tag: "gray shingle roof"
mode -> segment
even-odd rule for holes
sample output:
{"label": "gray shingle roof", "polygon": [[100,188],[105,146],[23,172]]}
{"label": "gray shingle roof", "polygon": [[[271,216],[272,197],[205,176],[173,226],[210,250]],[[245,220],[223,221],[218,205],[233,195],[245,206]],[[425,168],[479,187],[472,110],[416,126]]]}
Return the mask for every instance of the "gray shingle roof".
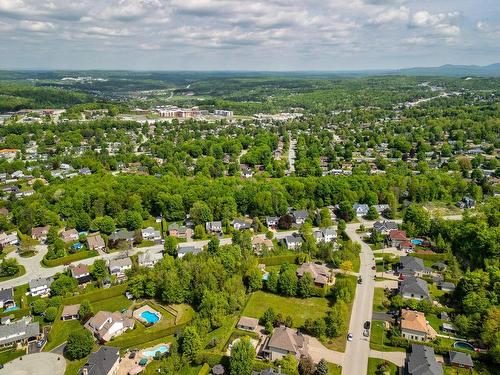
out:
{"label": "gray shingle roof", "polygon": [[469,367],[473,367],[473,361],[470,355],[471,354],[455,351],[450,351],[449,353],[450,363],[453,364],[457,364],[463,366]]}
{"label": "gray shingle roof", "polygon": [[443,368],[436,360],[433,348],[427,346],[412,344],[412,351],[407,361],[407,369],[409,375],[443,375]]}
{"label": "gray shingle roof", "polygon": [[28,321],[23,319],[12,323],[7,325],[0,325],[0,345],[10,344],[14,342],[32,337],[38,336],[40,332],[39,326],[38,322],[29,323]]}
{"label": "gray shingle roof", "polygon": [[91,353],[88,359],[86,364],[80,369],[78,375],[83,375],[83,369],[86,368],[88,372],[88,375],[108,375],[109,372],[119,358],[119,349],[114,347],[106,346],[101,346],[97,352]]}
{"label": "gray shingle roof", "polygon": [[427,282],[421,279],[413,277],[407,277],[401,281],[400,288],[400,294],[409,294],[422,295],[429,299],[430,299],[429,291],[428,289]]}

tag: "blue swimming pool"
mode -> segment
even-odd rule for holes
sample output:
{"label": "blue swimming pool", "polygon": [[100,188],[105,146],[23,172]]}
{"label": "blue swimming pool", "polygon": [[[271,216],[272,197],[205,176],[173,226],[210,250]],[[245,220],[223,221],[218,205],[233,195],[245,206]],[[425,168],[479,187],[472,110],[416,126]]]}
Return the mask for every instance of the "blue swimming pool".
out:
{"label": "blue swimming pool", "polygon": [[153,324],[159,321],[159,316],[156,314],[150,311],[145,311],[140,314],[141,318],[142,318],[150,324]]}
{"label": "blue swimming pool", "polygon": [[412,244],[417,245],[417,246],[422,244],[423,242],[423,240],[421,239],[412,239],[411,242]]}
{"label": "blue swimming pool", "polygon": [[4,312],[9,312],[17,310],[19,310],[19,307],[17,306],[12,306],[7,308],[2,312],[6,313]]}
{"label": "blue swimming pool", "polygon": [[167,345],[161,345],[151,350],[143,351],[143,353],[142,354],[147,357],[154,357],[156,353],[156,352],[160,352],[162,354],[169,351],[169,346]]}
{"label": "blue swimming pool", "polygon": [[466,350],[475,351],[474,347],[470,344],[466,342],[462,341],[456,341],[453,345],[454,349],[455,348]]}

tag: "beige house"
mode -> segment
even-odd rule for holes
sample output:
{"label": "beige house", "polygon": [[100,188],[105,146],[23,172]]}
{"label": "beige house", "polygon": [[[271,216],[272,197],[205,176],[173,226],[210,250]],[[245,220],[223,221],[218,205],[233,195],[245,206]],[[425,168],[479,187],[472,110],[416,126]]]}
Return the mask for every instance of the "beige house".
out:
{"label": "beige house", "polygon": [[259,236],[254,236],[252,239],[252,244],[254,252],[258,254],[263,250],[272,250],[274,249],[274,245],[272,241],[272,240]]}
{"label": "beige house", "polygon": [[87,321],[85,328],[89,330],[97,339],[103,342],[106,342],[122,334],[126,331],[134,328],[134,321],[125,315],[119,312],[115,312],[99,311],[97,314]]}
{"label": "beige house", "polygon": [[103,239],[99,233],[95,233],[93,234],[89,234],[87,237],[87,246],[89,250],[101,250],[101,251],[105,249],[105,243]]}
{"label": "beige house", "polygon": [[409,340],[420,341],[434,340],[437,334],[436,332],[425,319],[425,314],[421,312],[406,309],[402,309],[401,312],[400,324],[401,332],[401,336]]}
{"label": "beige house", "polygon": [[296,273],[299,278],[303,276],[305,273],[309,273],[312,277],[316,285],[321,287],[332,283],[332,275],[331,271],[327,266],[310,262],[305,262],[297,269]]}
{"label": "beige house", "polygon": [[284,326],[282,326],[274,329],[272,336],[268,337],[267,341],[263,344],[263,354],[273,361],[282,359],[286,355],[290,354],[298,358],[302,355],[308,355],[309,338],[298,331]]}

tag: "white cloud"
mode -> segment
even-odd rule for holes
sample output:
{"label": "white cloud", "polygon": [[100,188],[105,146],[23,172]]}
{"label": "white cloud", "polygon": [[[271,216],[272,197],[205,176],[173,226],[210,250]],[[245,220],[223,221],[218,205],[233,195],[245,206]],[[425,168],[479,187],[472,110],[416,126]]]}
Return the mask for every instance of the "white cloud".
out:
{"label": "white cloud", "polygon": [[55,30],[56,27],[53,23],[49,22],[34,21],[28,20],[24,20],[19,23],[19,28],[26,31],[41,32],[47,32]]}
{"label": "white cloud", "polygon": [[409,8],[402,6],[398,8],[389,8],[380,12],[375,16],[369,19],[369,23],[377,25],[385,24],[400,21],[406,22],[409,18]]}

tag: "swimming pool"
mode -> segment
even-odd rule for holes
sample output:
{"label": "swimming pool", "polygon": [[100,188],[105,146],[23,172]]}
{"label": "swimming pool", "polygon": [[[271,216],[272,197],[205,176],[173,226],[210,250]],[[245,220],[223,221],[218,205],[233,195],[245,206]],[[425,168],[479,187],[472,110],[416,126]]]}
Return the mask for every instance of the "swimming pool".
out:
{"label": "swimming pool", "polygon": [[423,240],[421,239],[412,239],[411,242],[412,244],[417,245],[417,246],[422,244],[423,242]]}
{"label": "swimming pool", "polygon": [[143,351],[143,353],[142,354],[147,357],[154,357],[156,353],[156,352],[160,352],[161,354],[165,353],[169,351],[169,346],[167,345],[162,345],[150,350]]}
{"label": "swimming pool", "polygon": [[17,306],[12,306],[7,308],[2,312],[6,313],[4,312],[9,312],[21,309]]}
{"label": "swimming pool", "polygon": [[143,311],[140,315],[147,323],[152,324],[153,324],[159,321],[159,316],[156,314],[150,311],[146,310],[147,311]]}
{"label": "swimming pool", "polygon": [[453,345],[454,349],[455,348],[466,350],[475,351],[474,347],[470,344],[464,341],[456,341]]}

